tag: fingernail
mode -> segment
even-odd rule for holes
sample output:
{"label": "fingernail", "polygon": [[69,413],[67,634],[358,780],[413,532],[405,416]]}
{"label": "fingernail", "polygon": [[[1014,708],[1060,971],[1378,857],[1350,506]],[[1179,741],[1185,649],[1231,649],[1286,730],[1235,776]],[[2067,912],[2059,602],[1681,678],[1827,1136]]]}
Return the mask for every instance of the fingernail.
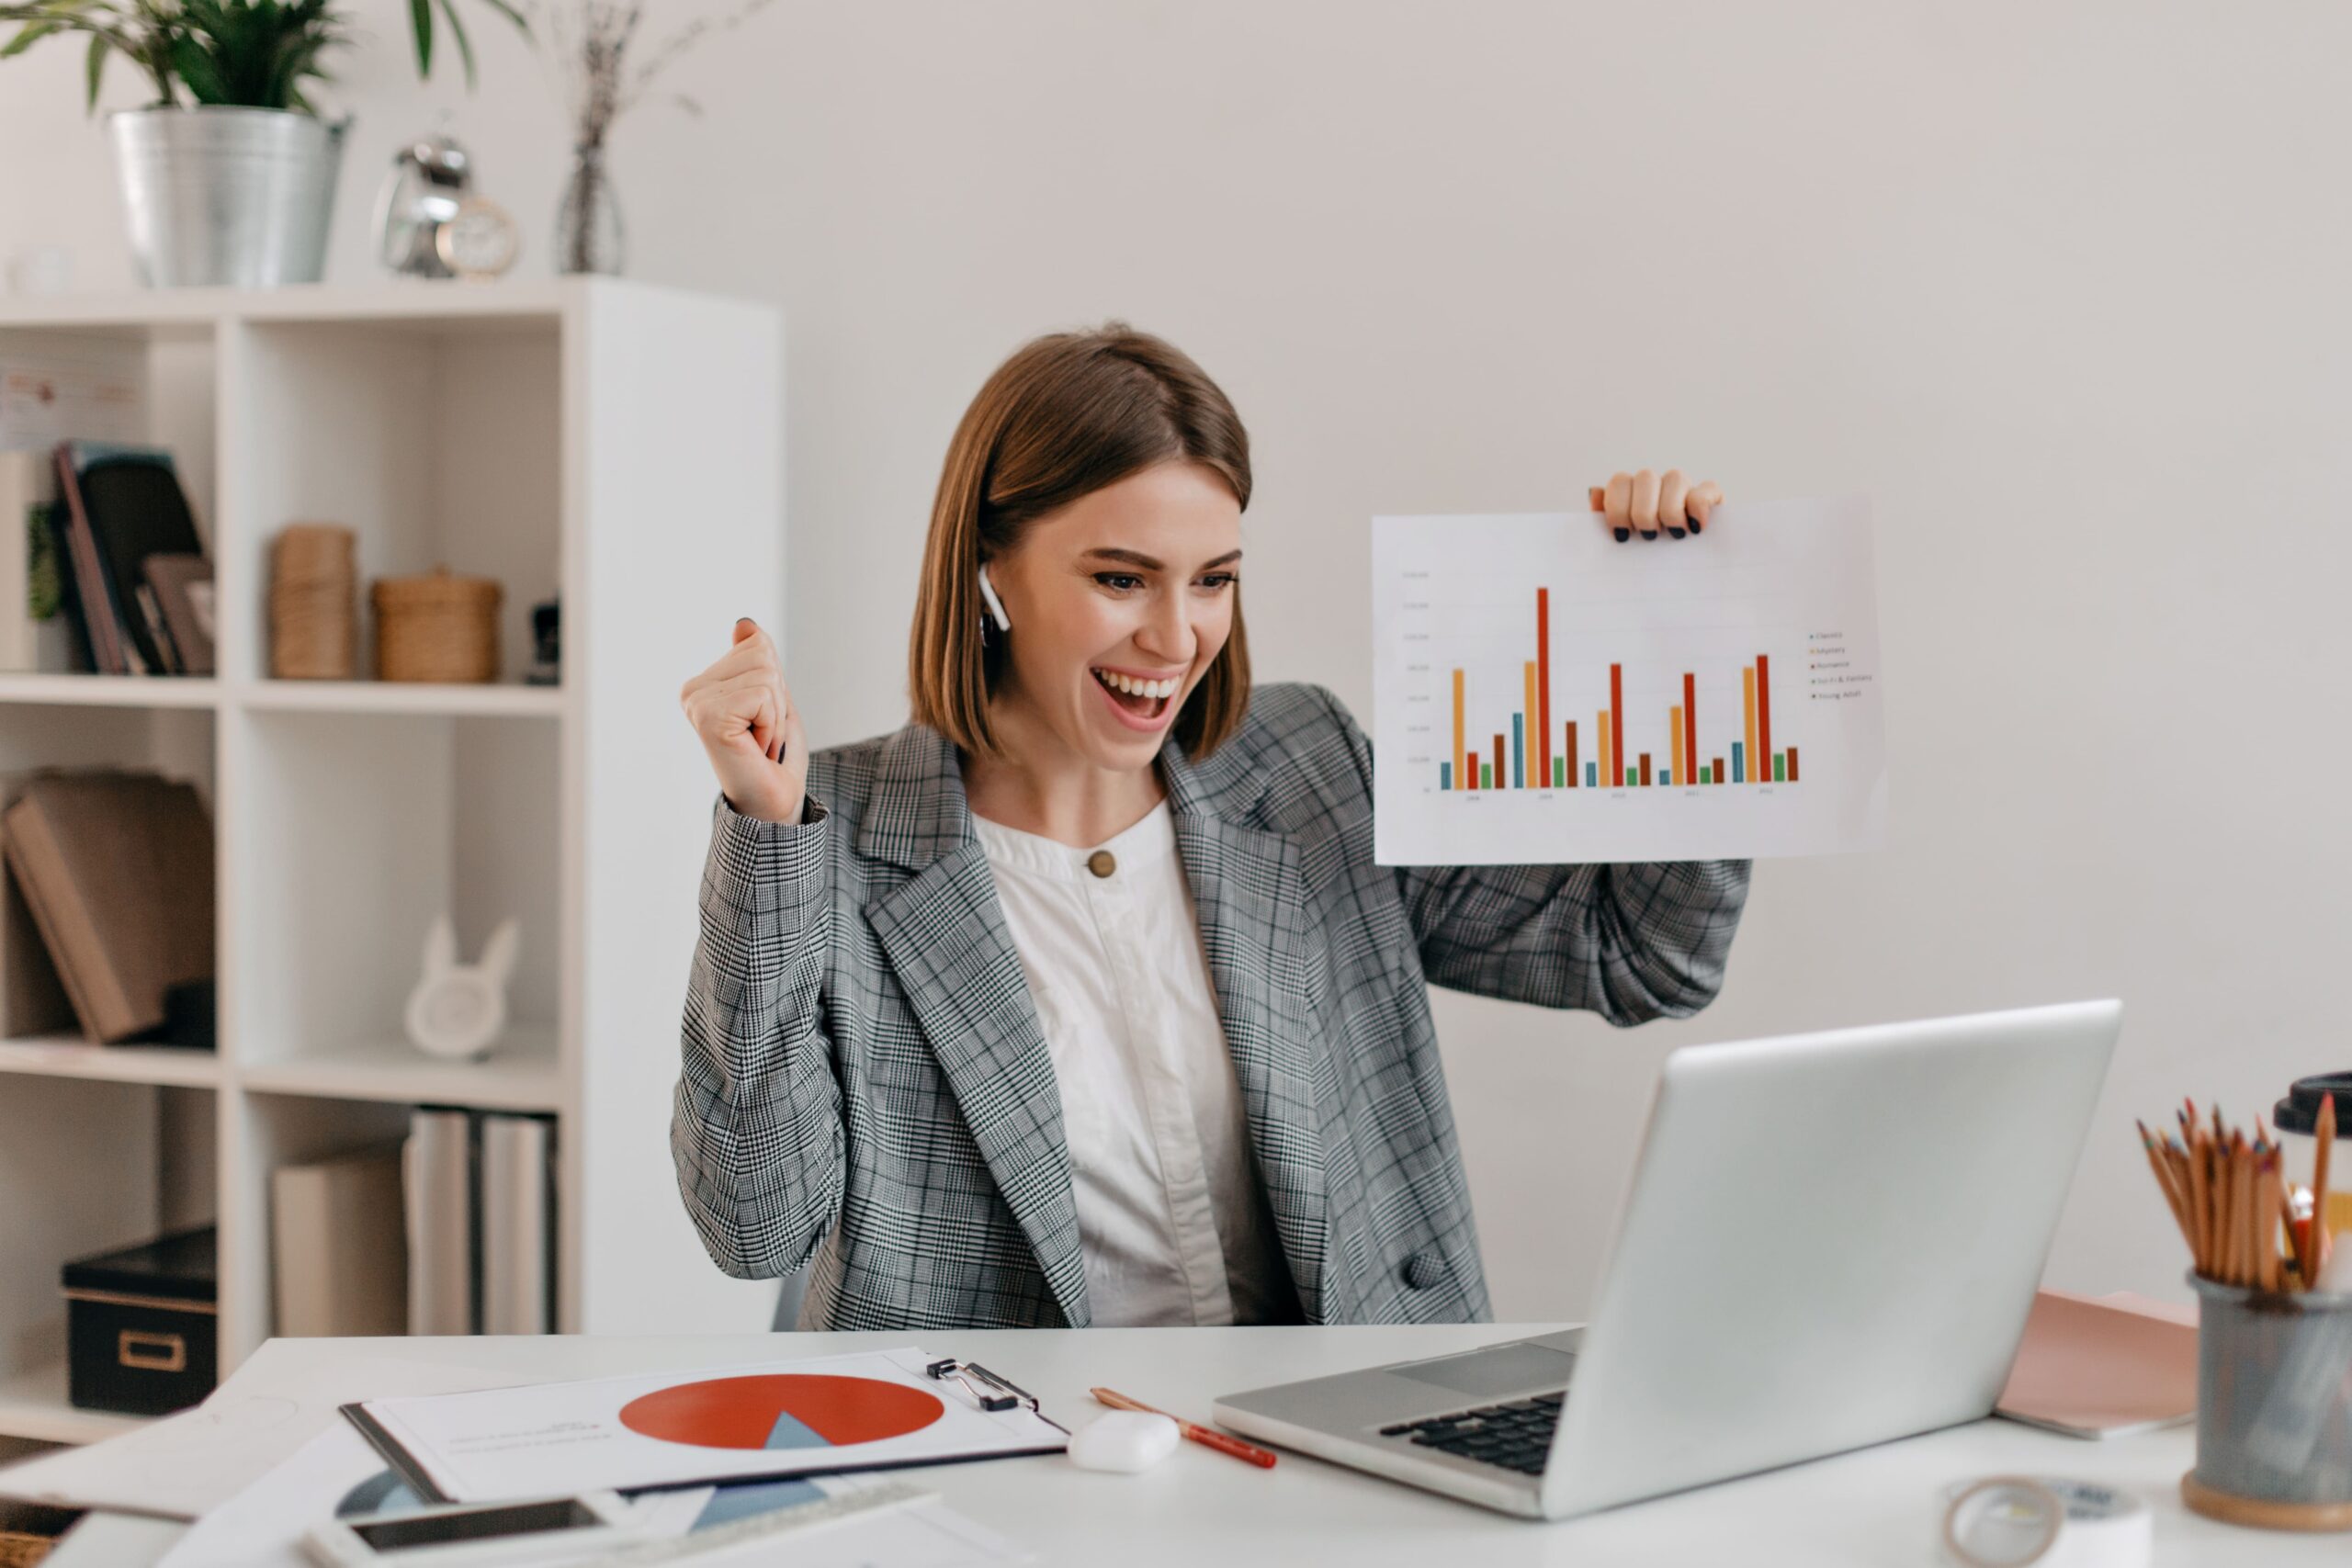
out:
{"label": "fingernail", "polygon": [[1617,542],[1627,542],[1631,536],[1631,531],[1626,528],[1617,528],[1613,530],[1614,537]]}
{"label": "fingernail", "polygon": [[1703,522],[1694,518],[1690,524],[1690,532],[1694,536],[1699,534],[1703,530]]}
{"label": "fingernail", "polygon": [[1669,527],[1667,531],[1671,536],[1678,539],[1685,536],[1686,529],[1679,527]]}

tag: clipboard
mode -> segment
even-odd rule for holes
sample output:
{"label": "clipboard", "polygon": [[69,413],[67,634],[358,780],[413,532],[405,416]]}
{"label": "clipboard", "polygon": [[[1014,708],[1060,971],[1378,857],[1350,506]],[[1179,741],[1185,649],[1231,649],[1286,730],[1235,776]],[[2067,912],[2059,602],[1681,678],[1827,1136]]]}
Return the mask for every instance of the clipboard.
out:
{"label": "clipboard", "polygon": [[985,1366],[909,1348],[824,1358],[631,1375],[458,1393],[365,1400],[340,1406],[343,1415],[402,1481],[425,1502],[459,1503],[603,1490],[628,1491],[919,1467],[1062,1451],[1069,1432],[1043,1413],[1036,1396]]}

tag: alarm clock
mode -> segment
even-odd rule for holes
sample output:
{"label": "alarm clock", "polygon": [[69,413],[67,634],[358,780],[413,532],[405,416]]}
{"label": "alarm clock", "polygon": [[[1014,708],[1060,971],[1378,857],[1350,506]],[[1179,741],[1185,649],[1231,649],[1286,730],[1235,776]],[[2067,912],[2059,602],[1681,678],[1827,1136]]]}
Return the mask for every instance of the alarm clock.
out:
{"label": "alarm clock", "polygon": [[394,154],[392,169],[379,195],[376,218],[380,262],[395,274],[444,279],[452,274],[438,254],[437,242],[442,227],[456,217],[470,188],[471,155],[451,138],[436,132],[403,146]]}
{"label": "alarm clock", "polygon": [[404,1022],[411,1043],[431,1056],[457,1060],[478,1058],[501,1038],[507,1020],[506,990],[517,960],[521,931],[517,921],[509,918],[492,933],[477,964],[459,964],[451,917],[444,913],[430,927],[424,950],[424,970],[407,1002]]}
{"label": "alarm clock", "polygon": [[520,254],[519,230],[504,209],[487,198],[472,195],[460,203],[454,216],[439,228],[435,243],[440,260],[458,278],[485,280],[502,276],[514,265]]}

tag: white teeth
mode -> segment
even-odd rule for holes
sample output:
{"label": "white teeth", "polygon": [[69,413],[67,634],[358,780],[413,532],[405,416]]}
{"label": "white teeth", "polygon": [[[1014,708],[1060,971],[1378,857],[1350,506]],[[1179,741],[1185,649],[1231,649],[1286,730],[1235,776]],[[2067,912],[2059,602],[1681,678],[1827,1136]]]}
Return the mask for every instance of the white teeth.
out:
{"label": "white teeth", "polygon": [[1114,671],[1098,669],[1093,671],[1099,680],[1113,689],[1125,694],[1155,699],[1171,697],[1175,693],[1180,682],[1174,679],[1159,681],[1139,681]]}

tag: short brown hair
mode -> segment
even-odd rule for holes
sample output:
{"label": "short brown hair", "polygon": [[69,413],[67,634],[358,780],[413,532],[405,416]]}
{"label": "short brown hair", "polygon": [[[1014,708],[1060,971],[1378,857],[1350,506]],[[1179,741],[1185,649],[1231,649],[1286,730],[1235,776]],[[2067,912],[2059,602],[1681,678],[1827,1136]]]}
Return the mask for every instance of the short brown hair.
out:
{"label": "short brown hair", "polygon": [[[1001,755],[987,710],[1007,657],[1004,638],[982,633],[978,569],[1013,547],[1030,522],[1156,464],[1177,459],[1198,462],[1221,475],[1245,510],[1252,491],[1247,434],[1228,398],[1192,359],[1160,338],[1111,321],[1098,330],[1048,334],[1024,344],[989,377],[962,418],[947,454],[933,507],[910,639],[910,679],[912,716],[969,753]],[[1239,728],[1249,700],[1250,671],[1237,582],[1229,637],[1177,716],[1171,732],[1189,756],[1205,756]]]}

